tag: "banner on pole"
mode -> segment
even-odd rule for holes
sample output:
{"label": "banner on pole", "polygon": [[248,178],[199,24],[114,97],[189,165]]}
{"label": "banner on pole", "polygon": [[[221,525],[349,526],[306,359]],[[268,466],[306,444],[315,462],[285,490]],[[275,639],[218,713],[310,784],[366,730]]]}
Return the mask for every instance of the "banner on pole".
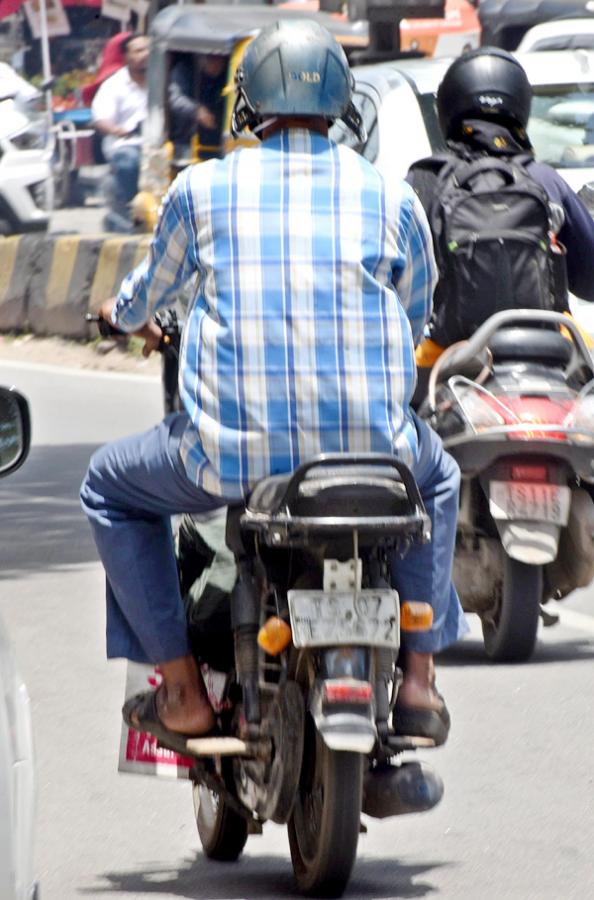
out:
{"label": "banner on pole", "polygon": [[[64,10],[61,0],[45,0],[45,5],[47,24],[47,37],[53,37],[69,35],[71,31],[68,19]],[[25,0],[23,5],[34,39],[41,39],[41,24],[42,6],[39,0]]]}
{"label": "banner on pole", "polygon": [[105,17],[114,19],[125,25],[129,22],[132,10],[132,3],[128,0],[102,0],[101,7],[101,15]]}

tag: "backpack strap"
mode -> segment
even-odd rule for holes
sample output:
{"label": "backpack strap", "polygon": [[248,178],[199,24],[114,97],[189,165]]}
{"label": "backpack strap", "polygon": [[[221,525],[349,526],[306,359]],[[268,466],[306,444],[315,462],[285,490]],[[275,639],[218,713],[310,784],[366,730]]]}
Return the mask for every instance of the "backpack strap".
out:
{"label": "backpack strap", "polygon": [[429,220],[431,207],[434,200],[436,183],[444,166],[451,162],[451,154],[442,153],[418,160],[410,166],[406,179],[412,187],[419,198]]}

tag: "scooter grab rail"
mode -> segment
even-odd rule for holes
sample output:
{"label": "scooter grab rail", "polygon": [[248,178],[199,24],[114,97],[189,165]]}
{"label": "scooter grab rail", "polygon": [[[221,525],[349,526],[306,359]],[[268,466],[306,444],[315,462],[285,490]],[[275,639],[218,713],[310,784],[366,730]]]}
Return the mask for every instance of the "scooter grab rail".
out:
{"label": "scooter grab rail", "polygon": [[[585,363],[594,371],[592,357],[588,349],[578,326],[570,317],[558,312],[520,309],[518,310],[506,310],[496,313],[480,326],[472,337],[458,351],[460,355],[456,354],[455,361],[464,364],[471,362],[488,344],[489,339],[499,330],[507,325],[519,323],[536,325],[543,324],[552,324],[562,326],[570,332],[572,340]],[[439,366],[439,361],[435,364]]]}
{"label": "scooter grab rail", "polygon": [[568,316],[558,312],[521,309],[501,311],[493,315],[482,324],[471,338],[447,349],[437,361],[431,373],[429,400],[431,408],[435,410],[435,387],[438,383],[440,374],[447,364],[450,369],[461,368],[478,359],[482,351],[488,350],[489,341],[497,331],[512,325],[539,325],[546,324],[557,325],[567,330],[582,362],[590,371],[594,378],[594,363],[580,330],[574,320]]}

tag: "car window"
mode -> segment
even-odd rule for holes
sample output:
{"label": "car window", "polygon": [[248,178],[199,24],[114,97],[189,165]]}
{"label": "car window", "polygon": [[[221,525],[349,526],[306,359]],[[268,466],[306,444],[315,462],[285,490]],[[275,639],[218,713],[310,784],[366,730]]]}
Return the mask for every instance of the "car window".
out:
{"label": "car window", "polygon": [[594,165],[594,84],[578,84],[543,86],[534,87],[531,114],[527,131],[534,146],[536,158],[557,168],[573,168]]}
{"label": "car window", "polygon": [[521,48],[522,51],[557,51],[571,49],[594,49],[594,34],[581,34],[577,35],[561,35],[538,39],[535,43]]}
{"label": "car window", "polygon": [[361,114],[367,133],[367,140],[363,143],[359,142],[355,134],[340,120],[334,123],[330,131],[330,137],[335,142],[349,147],[360,153],[372,163],[377,157],[379,143],[378,139],[377,116],[377,106],[371,95],[360,89],[356,89],[353,95],[353,103]]}
{"label": "car window", "polygon": [[446,144],[439,123],[437,108],[436,93],[426,93],[418,96],[419,105],[431,147],[432,153],[443,152],[446,148]]}

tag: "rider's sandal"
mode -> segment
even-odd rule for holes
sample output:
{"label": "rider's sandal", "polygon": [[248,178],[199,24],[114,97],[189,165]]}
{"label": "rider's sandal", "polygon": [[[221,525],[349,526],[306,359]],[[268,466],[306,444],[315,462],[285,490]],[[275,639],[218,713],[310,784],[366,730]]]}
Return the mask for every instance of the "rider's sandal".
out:
{"label": "rider's sandal", "polygon": [[449,733],[451,722],[449,712],[444,702],[441,710],[434,710],[425,708],[406,706],[397,702],[394,709],[393,720],[395,735],[426,738],[434,741],[435,746],[443,745],[446,741]]}
{"label": "rider's sandal", "polygon": [[200,737],[208,737],[218,734],[216,727],[205,733],[188,735],[168,729],[161,720],[158,713],[156,699],[157,690],[150,690],[135,695],[127,700],[122,708],[122,715],[125,723],[134,730],[148,733],[157,738],[159,744],[168,749],[183,754],[188,754],[187,741]]}

